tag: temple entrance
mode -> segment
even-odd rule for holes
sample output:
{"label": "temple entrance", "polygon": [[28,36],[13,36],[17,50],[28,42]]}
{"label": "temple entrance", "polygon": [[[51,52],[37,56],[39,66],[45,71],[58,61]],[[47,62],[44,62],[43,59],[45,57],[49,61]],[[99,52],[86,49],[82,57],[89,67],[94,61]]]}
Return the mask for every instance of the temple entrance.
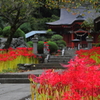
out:
{"label": "temple entrance", "polygon": [[75,39],[76,38],[80,40],[80,44],[79,42],[80,45],[80,48],[84,48],[87,47],[86,37],[88,34],[88,32],[84,30],[80,29],[76,31],[74,31],[75,35]]}

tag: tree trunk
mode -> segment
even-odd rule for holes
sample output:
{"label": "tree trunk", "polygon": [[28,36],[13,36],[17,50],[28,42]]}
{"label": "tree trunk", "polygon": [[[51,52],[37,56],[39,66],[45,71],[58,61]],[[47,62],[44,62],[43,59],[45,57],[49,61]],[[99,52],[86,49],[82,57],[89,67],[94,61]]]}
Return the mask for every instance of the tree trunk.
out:
{"label": "tree trunk", "polygon": [[16,27],[11,27],[9,37],[8,37],[6,42],[5,43],[5,47],[4,45],[3,49],[8,49],[10,46],[14,35],[16,31]]}

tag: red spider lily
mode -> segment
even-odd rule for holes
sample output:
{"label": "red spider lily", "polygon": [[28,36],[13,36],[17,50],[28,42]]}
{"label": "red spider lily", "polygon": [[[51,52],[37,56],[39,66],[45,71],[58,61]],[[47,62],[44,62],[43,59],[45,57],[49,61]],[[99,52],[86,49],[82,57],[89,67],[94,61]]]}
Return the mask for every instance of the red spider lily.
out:
{"label": "red spider lily", "polygon": [[34,54],[32,53],[33,49],[34,48],[25,48],[21,47],[23,48],[15,48],[17,49],[9,48],[8,50],[4,49],[1,49],[0,52],[0,64],[2,68],[2,69],[0,69],[1,72],[3,68],[5,68],[5,69],[10,67],[11,68],[17,69],[15,68],[17,68],[17,64],[20,63],[34,63],[32,62],[37,63],[38,63],[38,57]]}
{"label": "red spider lily", "polygon": [[34,80],[35,83],[39,83],[39,81],[38,77],[34,76],[36,75],[31,75],[31,73],[28,77],[32,83]]}
{"label": "red spider lily", "polygon": [[44,42],[44,44],[47,44],[49,42]]}
{"label": "red spider lily", "polygon": [[82,100],[82,99],[81,95],[76,92],[73,92],[73,93],[69,91],[68,91],[64,93],[64,98],[61,100]]}
{"label": "red spider lily", "polygon": [[[40,94],[44,93],[44,95],[47,91],[47,90],[46,88],[52,87],[48,91],[49,91],[49,95],[54,96],[57,90],[61,94],[65,92],[65,94],[63,94],[63,97],[64,96],[62,100],[89,100],[90,96],[91,97],[94,98],[94,97],[97,98],[100,93],[100,70],[99,72],[100,65],[97,65],[93,64],[95,62],[93,61],[92,60],[92,64],[90,58],[89,60],[88,60],[84,58],[80,59],[76,56],[73,60],[69,61],[69,65],[65,65],[69,67],[69,69],[62,72],[63,73],[56,72],[53,70],[48,70],[41,74],[38,78],[39,81],[38,82],[40,83],[40,87],[38,87],[38,90]],[[68,87],[68,89],[64,89],[67,87]],[[71,90],[70,91],[70,92],[67,91]],[[90,100],[94,100],[92,99],[90,99]],[[46,87],[47,86],[48,86],[50,87]],[[85,99],[82,98],[84,97]],[[60,96],[62,97],[62,95]],[[96,99],[98,100],[100,99]]]}

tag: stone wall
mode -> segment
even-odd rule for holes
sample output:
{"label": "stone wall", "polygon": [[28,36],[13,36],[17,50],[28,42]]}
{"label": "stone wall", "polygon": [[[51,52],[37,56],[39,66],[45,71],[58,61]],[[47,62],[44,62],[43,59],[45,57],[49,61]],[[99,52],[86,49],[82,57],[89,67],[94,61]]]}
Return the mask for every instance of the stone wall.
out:
{"label": "stone wall", "polygon": [[[11,46],[9,46],[13,48],[22,47],[27,47],[27,45],[23,37],[18,37],[20,38],[13,38],[11,44]],[[0,38],[0,49],[2,49],[4,47],[5,43],[7,40],[7,38]]]}

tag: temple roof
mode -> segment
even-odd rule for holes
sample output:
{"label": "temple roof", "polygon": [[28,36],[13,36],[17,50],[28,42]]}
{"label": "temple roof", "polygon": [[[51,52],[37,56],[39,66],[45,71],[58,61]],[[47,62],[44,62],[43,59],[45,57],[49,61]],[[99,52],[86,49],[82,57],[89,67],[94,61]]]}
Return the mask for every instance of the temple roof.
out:
{"label": "temple roof", "polygon": [[93,10],[89,10],[85,11],[85,8],[80,8],[71,10],[74,12],[70,12],[63,8],[61,9],[60,10],[60,19],[56,21],[52,22],[48,22],[45,24],[52,25],[70,25],[75,21],[83,21],[88,19],[89,18],[93,18],[94,19],[99,16],[100,16],[100,13],[95,13],[97,12]]}

